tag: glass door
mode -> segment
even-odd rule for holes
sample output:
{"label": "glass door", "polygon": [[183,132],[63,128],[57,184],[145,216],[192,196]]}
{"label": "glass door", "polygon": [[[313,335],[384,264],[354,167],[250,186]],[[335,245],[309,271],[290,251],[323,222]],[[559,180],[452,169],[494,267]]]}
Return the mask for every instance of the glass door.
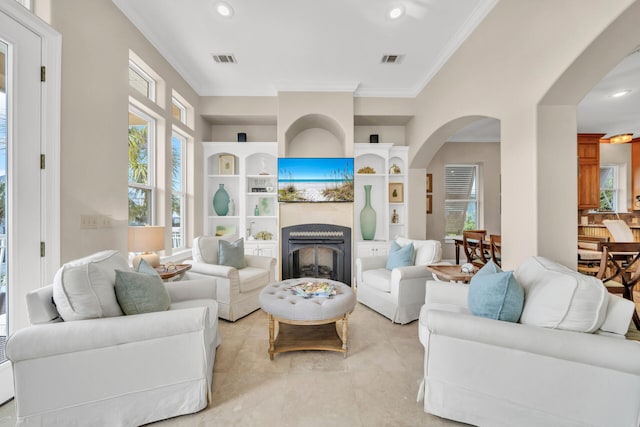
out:
{"label": "glass door", "polygon": [[7,242],[6,224],[7,224],[6,210],[7,178],[7,143],[8,139],[7,120],[7,61],[8,45],[0,40],[0,364],[6,363],[5,350],[5,346],[8,335],[8,315],[7,311],[8,301],[8,290],[6,254]]}
{"label": "glass door", "polygon": [[[40,155],[41,151],[41,101],[42,85],[40,75],[42,42],[40,37],[11,15],[4,12],[9,5],[2,4],[0,8],[0,404],[13,396],[13,382],[11,366],[5,355],[5,346],[8,336],[18,329],[29,325],[25,302],[25,293],[41,285],[43,259],[40,252],[41,244],[42,216]],[[18,4],[13,9],[21,8]]]}

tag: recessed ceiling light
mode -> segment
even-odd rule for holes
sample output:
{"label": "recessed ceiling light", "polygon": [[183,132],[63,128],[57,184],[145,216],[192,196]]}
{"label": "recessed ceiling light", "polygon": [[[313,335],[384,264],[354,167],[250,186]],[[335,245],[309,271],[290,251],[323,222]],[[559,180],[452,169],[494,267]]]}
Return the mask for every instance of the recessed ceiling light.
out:
{"label": "recessed ceiling light", "polygon": [[233,15],[234,11],[232,7],[227,3],[223,1],[216,3],[215,7],[217,12],[222,16],[225,17],[230,17]]}
{"label": "recessed ceiling light", "polygon": [[389,10],[388,15],[389,19],[397,19],[404,15],[405,11],[404,7],[401,5],[397,5],[399,6],[395,6]]}
{"label": "recessed ceiling light", "polygon": [[621,90],[623,91],[619,91],[612,94],[610,96],[615,98],[624,96],[630,93],[632,91],[630,90]]}

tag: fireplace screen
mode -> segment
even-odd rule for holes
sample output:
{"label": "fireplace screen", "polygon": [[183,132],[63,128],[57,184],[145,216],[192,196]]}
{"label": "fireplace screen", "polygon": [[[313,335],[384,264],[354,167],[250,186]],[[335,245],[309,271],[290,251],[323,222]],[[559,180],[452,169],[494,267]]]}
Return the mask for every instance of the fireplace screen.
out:
{"label": "fireplace screen", "polygon": [[282,245],[282,279],[306,277],[323,278],[339,281],[351,285],[351,232],[349,228],[327,224],[307,224],[283,228]]}

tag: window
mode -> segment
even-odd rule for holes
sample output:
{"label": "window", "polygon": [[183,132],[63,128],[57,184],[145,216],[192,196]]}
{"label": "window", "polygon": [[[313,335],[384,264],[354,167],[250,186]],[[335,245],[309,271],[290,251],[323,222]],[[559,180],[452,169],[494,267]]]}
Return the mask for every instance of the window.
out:
{"label": "window", "polygon": [[128,155],[129,159],[128,174],[129,185],[128,189],[129,199],[129,225],[153,225],[155,181],[154,173],[155,167],[154,149],[155,145],[155,120],[134,107],[130,105],[129,114],[128,145]]}
{"label": "window", "polygon": [[129,64],[129,86],[139,92],[147,98],[155,102],[156,98],[156,81],[146,72],[134,62],[130,59]]}
{"label": "window", "polygon": [[172,249],[185,247],[185,225],[186,189],[185,174],[186,170],[185,166],[187,138],[175,132],[172,133],[171,156],[171,175],[172,207],[171,211],[172,219]]}
{"label": "window", "polygon": [[481,227],[478,212],[478,165],[445,165],[445,216],[446,222],[445,231],[447,236],[457,236],[462,235],[462,230],[477,229]]}
{"label": "window", "polygon": [[185,106],[174,97],[172,97],[172,117],[178,121],[186,125],[186,120],[187,110]]}
{"label": "window", "polygon": [[614,165],[601,165],[600,170],[600,202],[599,211],[608,211],[613,212],[617,211],[618,187],[618,167]]}

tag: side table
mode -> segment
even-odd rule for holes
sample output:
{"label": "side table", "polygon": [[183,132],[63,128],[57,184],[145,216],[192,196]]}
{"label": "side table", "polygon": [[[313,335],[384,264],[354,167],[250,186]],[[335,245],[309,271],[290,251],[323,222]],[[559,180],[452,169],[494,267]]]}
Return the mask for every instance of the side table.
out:
{"label": "side table", "polygon": [[466,273],[461,271],[461,265],[430,265],[426,267],[426,268],[437,276],[442,280],[447,281],[452,281],[456,282],[469,283],[474,274],[479,270],[475,267],[473,273]]}
{"label": "side table", "polygon": [[166,281],[173,280],[180,280],[189,269],[193,266],[189,264],[164,264],[166,265],[161,265],[155,268],[162,280]]}

